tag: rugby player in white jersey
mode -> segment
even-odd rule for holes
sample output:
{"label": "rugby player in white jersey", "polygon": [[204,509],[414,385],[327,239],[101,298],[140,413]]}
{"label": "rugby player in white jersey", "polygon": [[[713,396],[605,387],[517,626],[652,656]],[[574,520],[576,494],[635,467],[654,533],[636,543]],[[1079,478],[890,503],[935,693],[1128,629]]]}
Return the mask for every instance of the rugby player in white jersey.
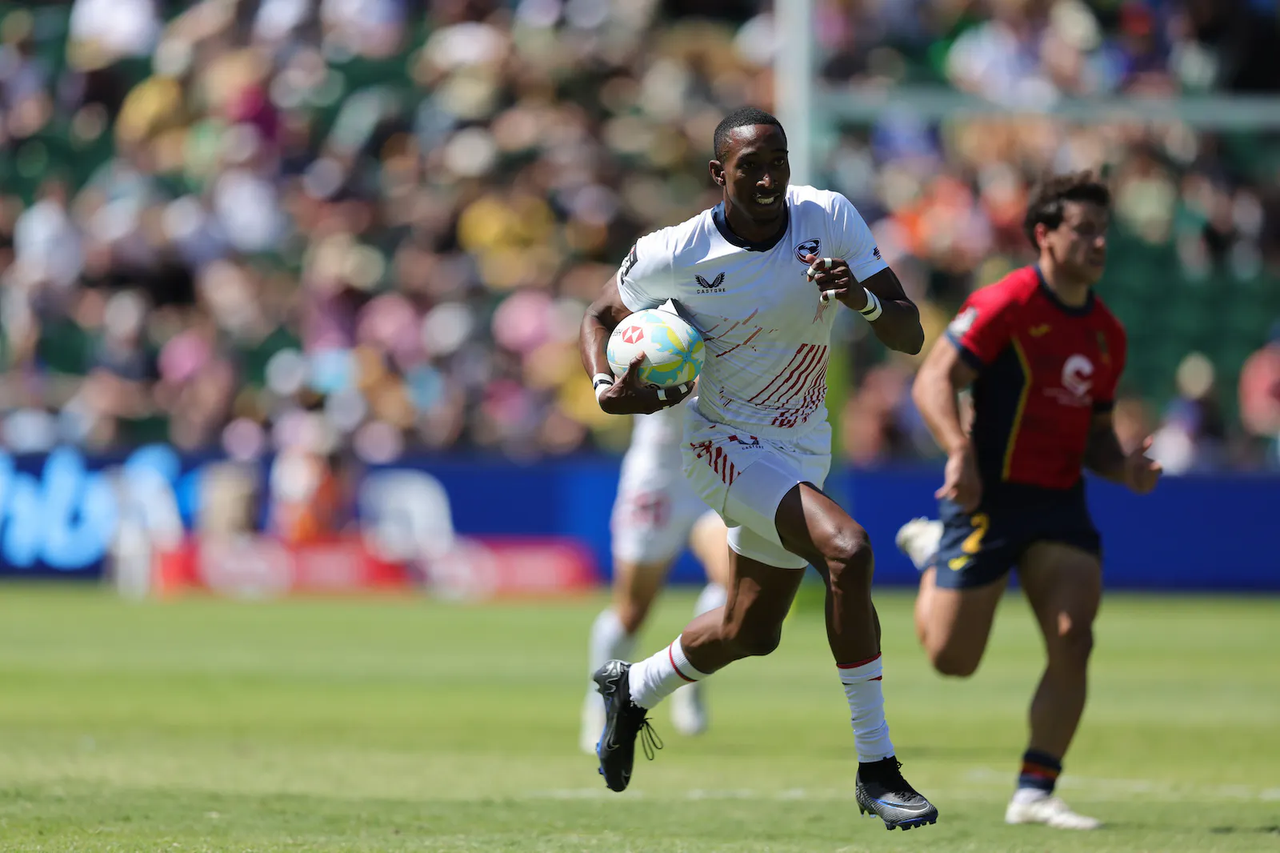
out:
{"label": "rugby player in white jersey", "polygon": [[[611,522],[613,561],[613,604],[598,615],[591,628],[587,672],[593,674],[611,659],[630,659],[638,633],[675,560],[686,544],[704,567],[708,581],[695,602],[694,617],[724,605],[728,566],[725,526],[693,490],[682,472],[683,411],[679,407],[636,416],[630,445],[624,457]],[[689,737],[707,729],[707,712],[700,682],[676,691],[671,698],[671,719],[676,731]],[[604,724],[605,702],[592,682],[583,706],[580,742],[583,750],[593,754]]]}
{"label": "rugby player in white jersey", "polygon": [[902,777],[884,714],[879,624],[871,597],[873,555],[866,531],[821,490],[831,462],[831,433],[824,406],[826,365],[837,302],[862,314],[882,342],[894,350],[917,354],[924,340],[917,310],[883,260],[863,219],[841,194],[790,184],[785,132],[774,116],[749,107],[729,115],[716,129],[710,175],[723,192],[723,202],[684,223],[643,236],[583,319],[580,354],[603,410],[612,414],[650,413],[680,401],[692,388],[658,389],[639,386],[636,361],[623,377],[613,378],[605,353],[609,334],[628,314],[670,301],[704,336],[707,353],[697,396],[685,408],[684,469],[695,489],[729,526],[730,579],[726,605],[694,619],[668,648],[635,664],[612,660],[593,676],[606,703],[606,720],[596,752],[608,788],[622,792],[630,782],[637,736],[651,756],[653,734],[646,712],[683,684],[696,682],[738,659],[772,653],[807,564],[815,567],[827,582],[827,635],[850,710],[858,761],[855,794],[859,809],[879,816],[889,830],[935,823],[938,811]]}

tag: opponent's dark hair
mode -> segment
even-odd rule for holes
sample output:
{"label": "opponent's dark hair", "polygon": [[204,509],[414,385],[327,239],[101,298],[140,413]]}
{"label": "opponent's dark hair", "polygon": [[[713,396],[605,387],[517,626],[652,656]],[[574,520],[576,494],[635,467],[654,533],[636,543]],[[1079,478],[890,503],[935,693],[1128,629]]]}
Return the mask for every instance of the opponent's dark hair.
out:
{"label": "opponent's dark hair", "polygon": [[1033,246],[1038,246],[1035,235],[1036,224],[1044,223],[1049,230],[1057,228],[1063,221],[1065,202],[1080,202],[1093,203],[1105,208],[1110,207],[1111,197],[1109,189],[1096,174],[1088,170],[1047,177],[1032,190],[1024,221],[1024,232]]}
{"label": "opponent's dark hair", "polygon": [[713,140],[713,148],[716,159],[722,162],[727,158],[731,132],[739,127],[761,125],[772,125],[777,127],[782,131],[785,140],[785,130],[779,120],[771,114],[755,107],[748,106],[739,108],[728,115],[719,123],[715,130]]}

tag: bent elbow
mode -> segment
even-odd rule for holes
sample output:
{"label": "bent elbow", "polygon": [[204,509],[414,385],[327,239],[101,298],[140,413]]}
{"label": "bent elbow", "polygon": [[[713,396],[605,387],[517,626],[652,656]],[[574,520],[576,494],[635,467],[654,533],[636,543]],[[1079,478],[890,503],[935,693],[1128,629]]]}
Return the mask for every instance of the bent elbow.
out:
{"label": "bent elbow", "polygon": [[910,355],[918,355],[923,348],[925,337],[922,326],[917,322],[914,328],[905,331],[899,337],[897,344],[894,348],[903,353]]}

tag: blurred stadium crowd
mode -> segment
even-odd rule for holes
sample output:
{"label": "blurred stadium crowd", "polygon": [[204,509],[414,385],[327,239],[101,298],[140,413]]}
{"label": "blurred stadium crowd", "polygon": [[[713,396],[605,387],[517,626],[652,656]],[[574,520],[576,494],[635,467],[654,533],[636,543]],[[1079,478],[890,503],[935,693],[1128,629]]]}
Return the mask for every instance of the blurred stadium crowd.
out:
{"label": "blurred stadium crowd", "polygon": [[[104,450],[155,440],[249,459],[276,446],[342,447],[373,463],[418,450],[484,451],[530,457],[625,444],[627,424],[601,415],[579,365],[575,342],[581,313],[639,234],[715,203],[705,171],[712,130],[725,111],[747,102],[771,107],[775,25],[769,2],[737,0],[77,0],[67,3],[0,3],[0,413],[0,438],[11,451],[40,451],[60,442]],[[1019,224],[1028,185],[1044,171],[1104,167],[1116,192],[1111,268],[1102,292],[1131,330],[1131,359],[1118,421],[1130,441],[1157,429],[1157,453],[1172,471],[1280,464],[1280,151],[1274,131],[1203,133],[1179,123],[1147,126],[1118,117],[1084,127],[1042,118],[953,120],[931,125],[896,107],[866,126],[841,127],[820,164],[820,183],[844,192],[858,205],[922,311],[932,340],[969,290],[1030,259]],[[1231,0],[817,0],[818,50],[824,81],[851,90],[909,84],[947,85],[1011,104],[1042,105],[1062,96],[1280,91],[1280,28],[1274,3]],[[858,323],[848,321],[851,390],[842,400],[844,454],[866,464],[935,453],[907,392],[915,359],[887,359]]]}

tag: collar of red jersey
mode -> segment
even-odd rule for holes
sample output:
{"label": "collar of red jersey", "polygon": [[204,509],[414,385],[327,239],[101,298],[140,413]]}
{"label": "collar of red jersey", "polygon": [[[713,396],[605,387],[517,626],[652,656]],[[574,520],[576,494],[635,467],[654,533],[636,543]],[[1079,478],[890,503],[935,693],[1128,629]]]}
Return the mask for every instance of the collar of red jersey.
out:
{"label": "collar of red jersey", "polygon": [[1060,310],[1070,315],[1081,316],[1086,315],[1093,310],[1096,300],[1095,292],[1091,287],[1087,299],[1083,306],[1073,306],[1063,303],[1056,294],[1049,286],[1039,265],[1035,263],[1033,267],[1038,280],[1038,286],[1043,295]]}

